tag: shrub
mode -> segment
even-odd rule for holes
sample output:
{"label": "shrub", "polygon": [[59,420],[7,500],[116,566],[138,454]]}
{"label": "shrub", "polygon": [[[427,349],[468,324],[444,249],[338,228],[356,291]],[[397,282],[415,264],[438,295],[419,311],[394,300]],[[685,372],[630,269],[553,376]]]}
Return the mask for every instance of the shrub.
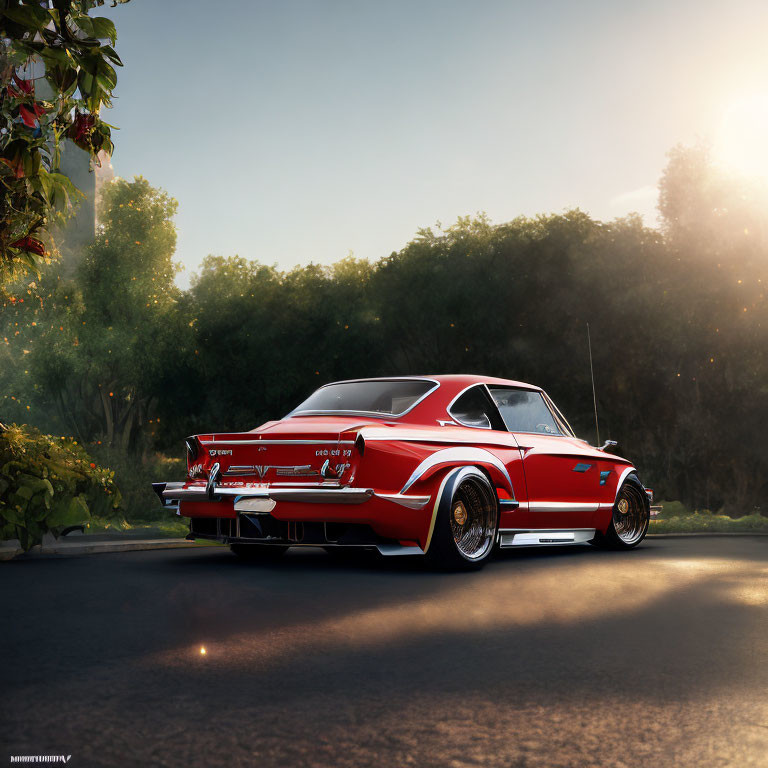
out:
{"label": "shrub", "polygon": [[768,533],[768,518],[756,513],[738,518],[707,512],[692,513],[673,517],[652,520],[649,533],[702,533],[706,532],[715,533]]}
{"label": "shrub", "polygon": [[691,514],[691,512],[679,501],[659,501],[658,504],[663,508],[660,516],[665,519],[673,517],[684,516]]}
{"label": "shrub", "polygon": [[152,482],[172,480],[183,480],[186,476],[186,459],[165,456],[161,454],[153,454],[143,457],[106,446],[96,446],[91,449],[97,460],[113,468],[122,496],[122,510],[127,522],[132,524],[165,521],[173,518],[173,513],[162,506],[152,488]]}
{"label": "shrub", "polygon": [[92,515],[113,519],[121,517],[121,495],[114,482],[114,473],[95,464],[83,448],[74,439],[47,435],[32,427],[12,425],[8,427],[0,426],[0,539],[18,539],[24,551],[41,542],[45,532],[51,532],[56,536],[67,527],[86,523]]}

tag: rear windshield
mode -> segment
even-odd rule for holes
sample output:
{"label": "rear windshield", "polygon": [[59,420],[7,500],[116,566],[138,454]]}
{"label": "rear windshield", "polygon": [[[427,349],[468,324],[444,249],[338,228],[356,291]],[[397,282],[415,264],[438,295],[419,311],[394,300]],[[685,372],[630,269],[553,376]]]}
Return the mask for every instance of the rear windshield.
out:
{"label": "rear windshield", "polygon": [[437,386],[435,382],[426,380],[366,380],[364,381],[346,382],[331,384],[319,389],[293,411],[292,415],[304,413],[366,413],[393,416],[402,415],[416,404],[420,399]]}

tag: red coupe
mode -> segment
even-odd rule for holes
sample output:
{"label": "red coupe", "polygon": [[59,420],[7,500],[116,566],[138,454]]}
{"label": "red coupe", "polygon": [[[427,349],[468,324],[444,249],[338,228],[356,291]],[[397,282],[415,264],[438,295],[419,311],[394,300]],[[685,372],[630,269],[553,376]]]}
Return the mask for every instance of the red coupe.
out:
{"label": "red coupe", "polygon": [[644,537],[649,525],[651,492],[643,487],[631,462],[607,452],[614,442],[596,449],[575,436],[567,421],[542,389],[520,382],[472,375],[445,375],[425,377],[398,377],[337,382],[321,387],[282,420],[268,422],[250,432],[195,435],[187,439],[188,480],[153,484],[162,502],[190,520],[191,536],[225,542],[239,555],[269,557],[295,546],[376,548],[382,555],[421,554],[443,567],[473,567],[486,562],[496,548],[590,544],[621,549],[635,547]]}

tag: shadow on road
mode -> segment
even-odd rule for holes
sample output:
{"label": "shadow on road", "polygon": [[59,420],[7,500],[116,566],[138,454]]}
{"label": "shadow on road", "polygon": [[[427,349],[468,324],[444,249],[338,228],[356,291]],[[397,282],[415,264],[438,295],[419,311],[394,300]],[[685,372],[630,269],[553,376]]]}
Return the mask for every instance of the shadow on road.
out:
{"label": "shadow on road", "polygon": [[[12,631],[2,639],[4,656],[15,660],[4,674],[3,727],[40,745],[54,732],[77,752],[79,734],[89,733],[88,748],[106,764],[120,764],[121,748],[150,764],[164,754],[158,739],[141,737],[158,729],[179,748],[177,765],[205,754],[207,765],[247,765],[258,755],[260,764],[383,765],[567,765],[758,764],[768,745],[767,654],[768,548],[763,540],[651,542],[632,552],[616,553],[580,548],[505,552],[480,573],[430,573],[418,562],[372,558],[331,558],[321,551],[292,551],[279,563],[256,565],[241,562],[224,548],[145,553],[42,562],[12,569],[0,589]],[[569,755],[572,762],[555,762],[554,754]],[[706,760],[722,752],[720,763]]]}

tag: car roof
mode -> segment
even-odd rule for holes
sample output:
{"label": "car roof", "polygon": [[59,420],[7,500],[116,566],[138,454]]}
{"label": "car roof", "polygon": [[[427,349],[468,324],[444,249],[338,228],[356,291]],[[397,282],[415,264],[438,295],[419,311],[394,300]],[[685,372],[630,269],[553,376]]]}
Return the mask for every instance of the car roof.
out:
{"label": "car roof", "polygon": [[429,375],[421,377],[417,376],[412,378],[423,378],[432,379],[440,383],[464,385],[464,387],[476,384],[482,384],[511,386],[536,390],[540,390],[540,387],[524,382],[476,374],[443,374],[439,375]]}
{"label": "car roof", "polygon": [[465,387],[477,384],[482,384],[510,386],[540,391],[541,387],[524,382],[477,374],[416,374],[414,375],[399,375],[375,377],[364,377],[352,379],[334,381],[323,384],[320,388],[326,387],[335,384],[371,381],[423,380],[428,380],[443,384],[451,385],[451,388],[458,386]]}
{"label": "car roof", "polygon": [[[388,418],[407,423],[434,423],[435,419],[444,417],[450,404],[466,389],[479,384],[514,387],[541,392],[541,388],[524,382],[476,374],[433,374],[435,375],[389,376],[353,379],[328,383],[322,386],[329,386],[333,384],[373,381],[421,380],[430,382],[435,385],[405,413],[395,417],[382,415],[381,418]],[[298,413],[289,415],[302,415]]]}

